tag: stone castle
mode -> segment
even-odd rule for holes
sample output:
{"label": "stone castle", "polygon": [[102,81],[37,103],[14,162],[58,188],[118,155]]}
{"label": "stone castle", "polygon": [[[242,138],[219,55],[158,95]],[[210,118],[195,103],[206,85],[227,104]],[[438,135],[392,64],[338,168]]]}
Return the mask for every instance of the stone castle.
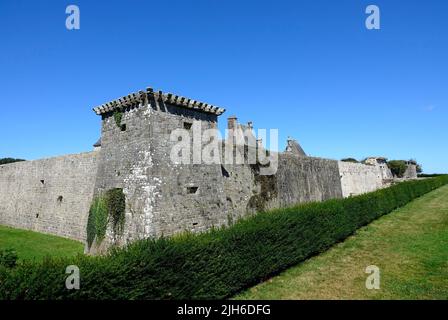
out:
{"label": "stone castle", "polygon": [[[156,91],[148,88],[94,108],[95,113],[102,118],[101,137],[91,152],[39,160],[20,162],[0,166],[0,224],[57,235],[78,240],[85,241],[89,209],[94,196],[111,189],[121,188],[125,196],[125,219],[123,231],[119,237],[113,236],[109,229],[104,244],[105,248],[113,243],[122,245],[141,238],[168,236],[184,231],[201,232],[216,226],[228,225],[240,218],[261,211],[288,206],[300,203],[352,196],[376,190],[390,184],[394,178],[383,157],[368,158],[363,164],[309,157],[295,140],[289,138],[285,152],[276,153],[276,171],[271,174],[259,174],[264,165],[258,164],[180,164],[171,162],[170,153],[177,141],[170,139],[173,130],[180,129],[190,130],[197,125],[203,130],[217,128],[218,117],[224,113],[224,109],[177,95]],[[238,139],[244,130],[251,132],[252,124],[243,125],[238,122],[236,117],[229,117],[228,122],[229,136],[219,142],[222,158],[227,149],[233,154],[237,151],[244,155],[249,151],[247,140]],[[415,163],[409,163],[406,178],[417,178]],[[262,141],[256,140],[256,149],[262,148]]]}

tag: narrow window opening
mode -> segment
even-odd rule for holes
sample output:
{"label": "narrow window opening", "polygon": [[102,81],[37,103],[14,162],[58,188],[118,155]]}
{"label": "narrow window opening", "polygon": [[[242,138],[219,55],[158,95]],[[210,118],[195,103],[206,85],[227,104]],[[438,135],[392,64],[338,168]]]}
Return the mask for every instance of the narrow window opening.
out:
{"label": "narrow window opening", "polygon": [[58,196],[57,201],[59,204],[62,203],[63,199],[63,196]]}
{"label": "narrow window opening", "polygon": [[224,168],[225,167],[221,165],[222,176],[224,177],[228,177],[226,178],[230,177],[230,175],[228,171]]}
{"label": "narrow window opening", "polygon": [[195,226],[199,224],[196,222],[192,224],[194,225],[192,226]]}
{"label": "narrow window opening", "polygon": [[198,189],[199,188],[195,186],[193,187],[187,187],[187,193],[190,194],[196,194]]}
{"label": "narrow window opening", "polygon": [[36,218],[39,218],[39,214],[36,214]]}
{"label": "narrow window opening", "polygon": [[40,180],[40,183],[43,184],[45,183],[45,180]]}
{"label": "narrow window opening", "polygon": [[126,128],[126,124],[122,124],[120,127],[120,130],[123,131],[121,132],[126,131],[127,127]]}
{"label": "narrow window opening", "polygon": [[192,123],[188,122],[184,122],[183,127],[184,125],[184,129],[189,130],[191,129],[192,125]]}

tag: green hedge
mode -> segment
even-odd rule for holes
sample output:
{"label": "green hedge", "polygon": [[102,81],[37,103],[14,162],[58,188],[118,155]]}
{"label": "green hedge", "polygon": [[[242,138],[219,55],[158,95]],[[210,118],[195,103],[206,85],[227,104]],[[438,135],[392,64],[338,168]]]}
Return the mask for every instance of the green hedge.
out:
{"label": "green hedge", "polygon": [[[448,183],[448,176],[422,180],[405,182],[365,195],[310,204],[258,214],[229,227],[197,235],[187,234],[168,239],[138,241],[125,249],[118,249],[103,257],[91,257],[81,256],[70,259],[48,259],[41,263],[31,263],[21,264],[13,269],[0,268],[0,299],[212,299],[229,297],[245,287],[252,285],[329,248],[336,243],[343,240],[360,227],[426,193]],[[66,265],[78,265],[81,273],[81,290],[65,290]]]}

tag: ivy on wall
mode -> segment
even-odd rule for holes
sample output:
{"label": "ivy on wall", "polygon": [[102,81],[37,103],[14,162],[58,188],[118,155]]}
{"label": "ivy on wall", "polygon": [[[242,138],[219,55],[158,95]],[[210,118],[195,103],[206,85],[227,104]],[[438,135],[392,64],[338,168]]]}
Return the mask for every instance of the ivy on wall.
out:
{"label": "ivy on wall", "polygon": [[125,220],[125,196],[121,188],[116,188],[110,190],[106,192],[106,196],[107,210],[110,217],[112,221],[112,225],[114,233],[118,235],[122,234]]}
{"label": "ivy on wall", "polygon": [[105,236],[107,228],[108,220],[108,215],[106,202],[104,197],[100,196],[96,196],[93,200],[92,204],[90,208],[88,221],[87,226],[87,243],[90,248],[96,237],[98,243],[101,243]]}
{"label": "ivy on wall", "polygon": [[114,236],[121,235],[123,231],[125,219],[125,196],[121,188],[115,188],[107,191],[103,194],[94,197],[89,211],[89,215],[87,225],[87,242],[89,249],[96,239],[98,245],[104,240],[109,222],[112,224],[112,229]]}
{"label": "ivy on wall", "polygon": [[123,115],[123,112],[118,110],[116,110],[113,115],[115,122],[117,126],[117,127],[121,128],[121,124]]}

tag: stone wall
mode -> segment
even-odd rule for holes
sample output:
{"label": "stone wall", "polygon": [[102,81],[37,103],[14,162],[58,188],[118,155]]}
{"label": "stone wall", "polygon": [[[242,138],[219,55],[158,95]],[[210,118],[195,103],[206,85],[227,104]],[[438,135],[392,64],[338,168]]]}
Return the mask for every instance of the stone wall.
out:
{"label": "stone wall", "polygon": [[366,165],[359,163],[355,163],[339,161],[338,163],[341,182],[342,193],[344,197],[353,196],[377,190],[383,186],[383,175],[387,176],[379,165]]}
{"label": "stone wall", "polygon": [[417,179],[418,176],[417,171],[417,166],[413,164],[408,164],[405,172],[403,176],[404,179]]}
{"label": "stone wall", "polygon": [[[122,189],[126,199],[124,229],[119,235],[114,234],[112,226],[107,227],[106,237],[102,244],[94,244],[90,252],[101,251],[113,244],[123,245],[142,238],[169,236],[185,231],[200,232],[216,227],[229,224],[238,219],[262,211],[308,202],[339,198],[360,194],[382,188],[384,181],[392,178],[390,171],[385,164],[372,166],[308,157],[298,143],[289,139],[287,152],[279,153],[275,165],[278,169],[271,175],[259,174],[267,168],[259,164],[228,164],[224,159],[230,154],[238,154],[247,157],[251,153],[245,139],[229,148],[228,144],[240,134],[217,143],[216,151],[223,164],[205,164],[200,158],[198,162],[188,153],[192,164],[182,164],[171,161],[172,148],[184,139],[172,139],[172,133],[179,129],[191,130],[188,144],[192,147],[192,140],[201,139],[201,135],[205,130],[217,127],[218,115],[222,114],[223,109],[189,99],[169,94],[165,95],[150,90],[131,95],[95,108],[95,112],[102,117],[101,148],[97,143],[95,152],[12,164],[0,166],[0,224],[54,234],[85,241],[89,208],[93,197],[115,188]],[[240,125],[233,116],[229,121],[229,128],[252,129],[252,124]],[[262,141],[258,140],[251,144],[251,151],[262,147]],[[413,177],[415,169],[410,167],[406,176]],[[199,137],[193,133],[201,129]],[[248,135],[247,141],[255,137]]]}
{"label": "stone wall", "polygon": [[86,227],[89,208],[93,194],[97,163],[97,152],[90,152],[32,161],[19,162],[0,166],[0,224],[30,230],[57,235],[82,241],[86,239]]}
{"label": "stone wall", "polygon": [[[253,213],[303,202],[316,201],[342,197],[337,161],[299,156],[289,152],[279,154],[277,174],[269,176],[260,175],[258,165],[240,164],[226,164],[224,160],[227,143],[222,141],[218,143],[219,157],[224,164],[175,164],[170,157],[174,145],[178,144],[178,139],[171,140],[171,133],[177,129],[191,128],[191,139],[195,139],[193,132],[199,128],[203,131],[217,127],[217,115],[183,108],[160,101],[151,100],[148,105],[140,104],[124,109],[121,125],[127,125],[125,130],[117,124],[112,113],[103,114],[101,146],[95,192],[99,194],[113,188],[122,188],[126,197],[125,224],[124,233],[118,237],[111,234],[110,228],[104,244],[106,248],[110,243],[125,244],[141,238],[168,236],[184,231],[199,232],[230,223]],[[238,145],[234,151],[244,155],[244,146]]]}
{"label": "stone wall", "polygon": [[282,207],[300,203],[318,201],[323,201],[334,198],[342,198],[342,193],[338,165],[338,161],[325,159],[309,157],[301,157],[286,153],[282,153],[279,158],[279,166],[277,174],[278,200],[275,206]]}
{"label": "stone wall", "polygon": [[322,201],[329,199],[342,197],[342,192],[337,161],[317,158],[299,156],[294,154],[285,152],[278,154],[278,168],[274,175],[259,175],[257,165],[224,165],[225,173],[224,183],[225,187],[226,200],[229,205],[229,210],[233,218],[240,218],[258,212],[307,202]]}
{"label": "stone wall", "polygon": [[[125,244],[141,238],[167,236],[183,231],[198,232],[227,223],[226,201],[223,188],[221,166],[196,164],[186,165],[173,163],[170,159],[171,148],[179,141],[171,141],[170,137],[173,130],[186,128],[198,124],[204,130],[216,127],[217,115],[190,110],[151,99],[149,105],[140,105],[124,110],[122,122],[127,127],[124,131],[116,124],[113,114],[103,115],[100,158],[95,191],[98,194],[112,188],[122,188],[126,198],[125,228],[123,234],[113,240],[117,244]],[[106,248],[112,237],[109,233],[105,243]]]}

